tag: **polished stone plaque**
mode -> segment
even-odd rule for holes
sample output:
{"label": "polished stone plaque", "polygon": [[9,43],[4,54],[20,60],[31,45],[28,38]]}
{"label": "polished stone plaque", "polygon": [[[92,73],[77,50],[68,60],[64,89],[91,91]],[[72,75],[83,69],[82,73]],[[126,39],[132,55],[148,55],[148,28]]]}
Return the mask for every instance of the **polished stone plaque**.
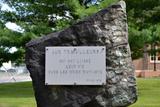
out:
{"label": "polished stone plaque", "polygon": [[103,46],[80,46],[78,47],[46,47],[45,58],[45,84],[48,85],[102,85],[106,84],[106,48]]}

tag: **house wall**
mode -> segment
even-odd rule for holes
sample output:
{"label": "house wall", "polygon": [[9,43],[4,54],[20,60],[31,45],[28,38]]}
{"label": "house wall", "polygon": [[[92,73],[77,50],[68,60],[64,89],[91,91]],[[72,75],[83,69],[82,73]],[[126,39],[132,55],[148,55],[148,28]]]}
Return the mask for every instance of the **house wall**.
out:
{"label": "house wall", "polygon": [[150,62],[150,58],[149,58],[145,61],[147,61],[147,65],[145,70],[144,68],[145,68],[143,65],[143,63],[145,63],[143,59],[144,58],[139,58],[141,59],[133,60],[134,67],[135,65],[135,71],[136,69],[135,73],[136,77],[150,78],[155,77],[160,77],[160,63],[156,63],[156,71],[152,71],[154,70],[154,64]]}
{"label": "house wall", "polygon": [[143,64],[142,59],[142,58],[134,60],[133,59],[133,63],[134,65],[136,70],[142,70],[143,69],[142,62]]}
{"label": "house wall", "polygon": [[[149,63],[148,70],[153,70],[154,68],[154,64],[153,63]],[[159,70],[160,70],[160,63],[156,63],[156,69]]]}
{"label": "house wall", "polygon": [[150,78],[155,77],[160,77],[160,71],[146,70],[136,70],[135,74],[137,78],[138,77]]}
{"label": "house wall", "polygon": [[[138,60],[133,60],[133,64],[134,64],[136,70],[154,70],[154,63],[151,63],[150,61],[150,57],[148,57],[147,67],[144,69],[143,68],[143,58],[137,59]],[[156,63],[156,68],[159,72],[160,70],[160,63]]]}

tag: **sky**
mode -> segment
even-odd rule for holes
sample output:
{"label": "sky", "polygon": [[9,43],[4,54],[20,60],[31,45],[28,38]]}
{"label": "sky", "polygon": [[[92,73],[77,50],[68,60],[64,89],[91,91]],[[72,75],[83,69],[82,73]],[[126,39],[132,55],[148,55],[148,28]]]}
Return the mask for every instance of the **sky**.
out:
{"label": "sky", "polygon": [[23,33],[24,31],[24,29],[16,24],[17,23],[7,22],[5,25],[7,28],[13,31],[20,32],[18,33]]}
{"label": "sky", "polygon": [[[20,32],[18,33],[23,33],[24,31],[24,29],[15,23],[10,22],[6,22],[8,23],[5,23],[5,26],[9,29],[13,31]],[[2,3],[2,1],[0,1],[0,5],[2,6],[1,9],[1,11],[8,11],[12,12],[15,11],[6,4]],[[13,47],[8,50],[10,51],[8,52],[13,53],[17,51],[17,48],[15,47]]]}
{"label": "sky", "polygon": [[[18,33],[23,33],[24,31],[24,29],[15,23],[9,22],[8,21],[5,25],[7,28],[13,31],[20,32]],[[2,6],[1,9],[1,11],[7,11],[14,12],[15,10],[11,8],[6,4],[2,3],[2,1],[0,1],[0,5]]]}
{"label": "sky", "polygon": [[1,10],[4,11],[13,11],[13,9],[11,9],[8,5],[1,2],[0,3],[2,5]]}

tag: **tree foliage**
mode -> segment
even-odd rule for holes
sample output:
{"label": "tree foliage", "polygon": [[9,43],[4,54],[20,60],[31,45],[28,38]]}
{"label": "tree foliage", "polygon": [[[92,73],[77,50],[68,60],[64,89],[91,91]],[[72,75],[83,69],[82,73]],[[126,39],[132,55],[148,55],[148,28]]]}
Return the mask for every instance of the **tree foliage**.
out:
{"label": "tree foliage", "polygon": [[[110,4],[119,0],[97,0],[101,4],[95,5],[90,5],[87,9],[84,3],[83,5],[83,0],[3,0],[3,2],[9,5],[14,11],[4,11],[0,10],[0,66],[4,62],[11,60],[13,62],[20,63],[24,61],[24,52],[25,44],[32,39],[45,35],[51,32],[55,32],[56,31],[61,30],[94,13],[106,7]],[[160,0],[125,0],[127,5],[128,22],[129,28],[129,41],[131,48],[133,60],[137,58],[142,57],[144,45],[148,44],[153,45],[154,43],[159,44],[160,42],[160,4]],[[23,28],[25,32],[21,33],[17,32],[7,29],[5,25],[6,22],[11,22],[15,23]],[[16,47],[18,51],[11,53],[10,51],[11,47]],[[90,1],[92,0],[85,0]]]}
{"label": "tree foliage", "polygon": [[[79,2],[82,0],[3,0],[3,2],[7,4],[11,7],[13,11],[0,11],[0,65],[4,62],[6,62],[10,60],[18,64],[24,61],[25,45],[26,43],[32,39],[48,34],[48,33],[57,31],[65,28],[75,23],[81,19],[96,12],[110,4],[118,0],[106,0],[102,1],[99,5],[93,5],[88,8],[87,8]],[[5,25],[8,21],[9,22],[15,23],[20,26],[24,29],[24,32],[22,33],[17,32],[7,29]],[[12,47],[16,47],[18,51],[11,53],[10,50]]]}
{"label": "tree foliage", "polygon": [[159,33],[160,25],[160,5],[160,0],[125,0],[127,4],[128,21],[129,27],[129,40],[131,48],[132,54],[132,58],[135,59],[141,57],[142,57],[143,53],[143,49],[146,44],[152,45],[155,43],[158,45],[160,42],[160,31]]}

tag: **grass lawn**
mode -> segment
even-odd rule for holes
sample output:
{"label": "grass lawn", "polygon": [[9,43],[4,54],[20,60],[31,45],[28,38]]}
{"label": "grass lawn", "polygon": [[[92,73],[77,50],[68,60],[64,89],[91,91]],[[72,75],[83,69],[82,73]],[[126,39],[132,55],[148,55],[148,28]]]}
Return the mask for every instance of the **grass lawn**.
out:
{"label": "grass lawn", "polygon": [[160,78],[145,79],[139,78],[138,81],[138,101],[134,104],[131,106],[129,107],[160,107]]}
{"label": "grass lawn", "polygon": [[[14,83],[4,84],[0,84],[0,107],[36,107],[35,101],[33,93],[33,91],[32,87],[31,82],[25,82],[23,83]],[[160,78],[153,78],[151,79],[138,79],[138,91],[139,97],[137,102],[131,106],[129,107],[160,107]]]}
{"label": "grass lawn", "polygon": [[0,84],[0,107],[36,107],[35,101],[33,93],[32,85],[31,82],[25,82],[21,83],[14,83],[4,84]]}

